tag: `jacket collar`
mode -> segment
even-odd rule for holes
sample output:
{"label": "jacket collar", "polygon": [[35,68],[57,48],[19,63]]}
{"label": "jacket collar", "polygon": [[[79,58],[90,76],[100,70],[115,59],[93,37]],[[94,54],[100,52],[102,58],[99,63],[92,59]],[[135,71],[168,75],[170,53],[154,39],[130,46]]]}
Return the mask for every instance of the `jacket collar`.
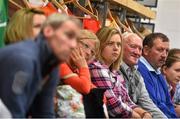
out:
{"label": "jacket collar", "polygon": [[44,76],[51,72],[51,71],[54,67],[58,65],[59,61],[58,60],[53,53],[48,44],[47,40],[44,36],[44,35],[40,33],[35,40],[35,43],[36,41],[39,49],[39,57],[42,70],[42,75]]}
{"label": "jacket collar", "polygon": [[157,74],[161,74],[160,68],[156,70],[152,67],[148,61],[142,56],[141,55],[140,61],[146,66],[149,71],[154,72]]}
{"label": "jacket collar", "polygon": [[132,72],[137,71],[138,67],[138,65],[132,66],[134,67],[130,67],[124,62],[123,61],[121,65],[122,67],[125,71],[126,71],[130,69]]}

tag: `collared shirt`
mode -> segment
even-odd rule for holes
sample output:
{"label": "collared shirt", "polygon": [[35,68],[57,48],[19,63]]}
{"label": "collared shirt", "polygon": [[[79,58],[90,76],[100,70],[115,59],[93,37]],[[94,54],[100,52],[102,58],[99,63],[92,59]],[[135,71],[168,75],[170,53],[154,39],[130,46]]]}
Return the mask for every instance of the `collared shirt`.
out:
{"label": "collared shirt", "polygon": [[[174,94],[172,95],[171,96],[171,92],[173,89],[172,85],[170,85],[167,81],[166,79],[165,81],[167,85],[168,89],[168,90],[170,93],[171,98],[173,98]],[[164,78],[165,78],[165,77],[164,76]]]}
{"label": "collared shirt", "polygon": [[174,107],[171,100],[167,85],[165,81],[164,77],[159,70],[155,70],[152,66],[151,67],[147,60],[146,60],[142,56],[138,64],[138,70],[141,74],[143,76],[147,91],[148,91],[150,97],[159,109],[169,118],[175,118],[177,117],[175,112]]}
{"label": "collared shirt", "polygon": [[[152,114],[153,118],[163,118],[163,119],[167,118],[161,111],[153,102],[150,98],[145,86],[143,77],[142,77],[140,73],[137,69],[138,67],[137,65],[133,67],[130,68],[127,64],[123,62],[121,66],[120,70],[122,73],[124,77],[126,84],[126,86],[128,90],[129,95],[134,103],[138,105],[139,106]],[[131,73],[131,75],[133,75],[132,79],[131,80],[128,74]],[[132,70],[129,70],[130,69]]]}
{"label": "collared shirt", "polygon": [[133,108],[137,107],[136,104],[133,103],[128,95],[127,91],[124,85],[124,80],[123,78],[118,71],[111,71],[108,66],[95,60],[89,66],[92,81],[94,85],[100,88],[106,89],[105,95],[107,99],[107,106],[109,114],[114,117],[131,117]]}
{"label": "collared shirt", "polygon": [[139,80],[140,76],[138,75],[137,74],[137,66],[135,67],[130,67],[125,63],[123,62],[121,66],[120,70],[122,73],[126,82],[125,85],[126,83],[126,87],[128,90],[129,95],[135,104],[136,102],[137,104],[138,99],[137,101],[138,98],[136,89],[137,90],[140,90],[141,85],[139,81],[141,80]]}
{"label": "collared shirt", "polygon": [[173,90],[172,86],[168,83],[167,84],[169,93],[170,92]]}
{"label": "collared shirt", "polygon": [[180,105],[180,83],[179,83],[176,88],[175,94],[174,97],[174,103]]}
{"label": "collared shirt", "polygon": [[161,74],[160,68],[156,70],[152,67],[150,63],[142,56],[141,58],[140,56],[140,61],[146,66],[149,71],[152,71],[156,73],[157,74]]}
{"label": "collared shirt", "polygon": [[138,67],[138,65],[134,65],[133,67],[129,67],[125,62],[122,62],[121,67],[122,65],[125,70],[131,69],[133,71],[137,71]]}
{"label": "collared shirt", "polygon": [[170,85],[167,81],[166,79],[167,87],[168,85],[168,90],[169,92],[173,103],[176,104],[180,105],[180,82],[177,84],[175,88],[172,88],[174,87]]}
{"label": "collared shirt", "polygon": [[[128,76],[123,78],[126,80],[125,86],[126,84],[126,87],[128,90],[129,95],[134,102],[135,104],[137,101],[136,99],[133,95],[135,94],[135,90],[134,90],[137,86],[139,84],[139,80],[135,80],[136,75],[135,74],[137,73],[135,73],[137,70],[137,65],[136,67],[134,66],[135,67],[130,67],[126,64],[123,62],[121,66],[122,71],[121,69],[121,71],[123,75],[124,76]],[[130,83],[127,83],[128,82]]]}

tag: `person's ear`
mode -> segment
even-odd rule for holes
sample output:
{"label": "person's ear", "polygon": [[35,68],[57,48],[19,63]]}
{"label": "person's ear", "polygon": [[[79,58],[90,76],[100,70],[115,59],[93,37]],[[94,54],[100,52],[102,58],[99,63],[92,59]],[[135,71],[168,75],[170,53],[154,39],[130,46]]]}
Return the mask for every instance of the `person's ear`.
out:
{"label": "person's ear", "polygon": [[167,73],[167,68],[169,67],[165,66],[162,66],[162,71],[165,76]]}
{"label": "person's ear", "polygon": [[143,55],[147,56],[149,54],[150,50],[151,49],[147,46],[144,46],[143,49]]}
{"label": "person's ear", "polygon": [[48,38],[52,37],[54,33],[54,29],[50,26],[46,26],[43,31],[44,36],[47,38]]}

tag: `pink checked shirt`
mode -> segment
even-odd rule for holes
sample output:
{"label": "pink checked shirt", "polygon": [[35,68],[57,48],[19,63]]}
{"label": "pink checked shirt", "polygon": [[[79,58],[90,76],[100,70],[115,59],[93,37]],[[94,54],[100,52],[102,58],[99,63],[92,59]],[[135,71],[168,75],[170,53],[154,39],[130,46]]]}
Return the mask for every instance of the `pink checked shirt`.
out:
{"label": "pink checked shirt", "polygon": [[91,63],[90,63],[89,67],[91,75],[91,79],[94,85],[100,88],[107,89],[105,93],[105,97],[107,98],[107,107],[109,115],[113,117],[131,117],[132,115],[132,109],[138,106],[132,102],[129,96],[125,87],[125,82],[124,80],[118,71],[111,71],[106,65],[101,63],[98,61],[95,60]]}

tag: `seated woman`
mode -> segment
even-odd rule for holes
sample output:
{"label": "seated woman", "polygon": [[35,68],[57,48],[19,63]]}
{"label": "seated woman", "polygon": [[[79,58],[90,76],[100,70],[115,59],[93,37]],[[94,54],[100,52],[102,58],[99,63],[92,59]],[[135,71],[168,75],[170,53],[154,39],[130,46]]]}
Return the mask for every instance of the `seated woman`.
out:
{"label": "seated woman", "polygon": [[[77,48],[73,50],[70,57],[67,61],[66,63],[60,65],[59,67],[61,70],[59,71],[60,79],[60,86],[57,87],[56,108],[55,110],[57,114],[57,117],[64,118],[85,118],[85,106],[83,106],[82,101],[82,94],[85,95],[89,93],[92,88],[94,88],[94,87],[91,82],[90,74],[88,66],[88,64],[94,56],[96,50],[99,45],[99,40],[98,40],[96,35],[92,32],[87,30],[81,30],[78,36],[77,41]],[[68,97],[70,98],[65,98]]]}
{"label": "seated woman", "polygon": [[32,38],[32,39],[36,37],[39,34],[41,26],[46,19],[45,13],[43,11],[33,8],[24,8],[15,12],[9,22],[6,29],[5,36],[5,44],[10,44],[14,43],[27,39]]}
{"label": "seated woman", "polygon": [[117,29],[108,27],[104,27],[97,32],[97,36],[100,41],[100,45],[99,50],[97,56],[97,60],[95,60],[89,64],[89,68],[91,75],[91,79],[94,85],[98,87],[99,88],[106,89],[105,93],[104,93],[107,100],[107,109],[110,117],[114,117],[135,118],[151,118],[151,114],[136,105],[132,102],[129,96],[125,87],[124,80],[120,73],[119,72],[120,64],[122,60],[122,51],[123,43],[122,38],[120,33]]}
{"label": "seated woman", "polygon": [[89,72],[88,65],[87,63],[91,61],[94,56],[96,52],[96,50],[99,45],[99,41],[95,34],[93,32],[86,30],[81,30],[77,40],[78,40],[78,45],[77,49],[74,49],[69,60],[65,63],[60,65],[60,69],[63,69],[59,72],[61,79],[61,80],[64,84],[68,84],[69,85],[77,91],[82,94],[88,94],[93,86],[91,84],[90,74]]}
{"label": "seated woman", "polygon": [[[180,116],[180,100],[178,103],[178,99],[177,99],[180,94],[180,93],[178,94],[178,88],[177,84],[178,85],[180,81],[180,49],[171,49],[169,52],[168,56],[165,63],[162,68],[162,71],[167,81],[167,85],[168,83],[170,95],[173,101],[175,106],[175,110],[179,118]],[[177,92],[176,89],[176,85],[177,87]],[[175,93],[176,91],[176,95],[174,95]]]}

